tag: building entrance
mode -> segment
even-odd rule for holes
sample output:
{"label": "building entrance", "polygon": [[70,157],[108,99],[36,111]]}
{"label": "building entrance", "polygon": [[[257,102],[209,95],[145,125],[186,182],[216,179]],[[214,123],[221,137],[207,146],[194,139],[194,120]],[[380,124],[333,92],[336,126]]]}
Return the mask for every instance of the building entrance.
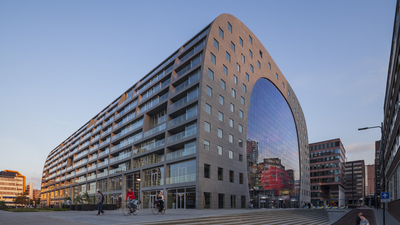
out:
{"label": "building entrance", "polygon": [[196,188],[194,187],[192,188],[188,188],[168,189],[167,192],[167,208],[172,209],[195,209],[196,207],[195,203],[196,193]]}

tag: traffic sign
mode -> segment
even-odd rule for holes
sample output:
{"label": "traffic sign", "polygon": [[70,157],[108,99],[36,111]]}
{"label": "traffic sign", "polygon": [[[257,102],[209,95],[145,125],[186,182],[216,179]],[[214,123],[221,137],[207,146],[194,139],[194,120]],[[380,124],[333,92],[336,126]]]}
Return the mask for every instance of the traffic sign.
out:
{"label": "traffic sign", "polygon": [[390,196],[389,192],[381,192],[381,202],[389,202],[389,198]]}

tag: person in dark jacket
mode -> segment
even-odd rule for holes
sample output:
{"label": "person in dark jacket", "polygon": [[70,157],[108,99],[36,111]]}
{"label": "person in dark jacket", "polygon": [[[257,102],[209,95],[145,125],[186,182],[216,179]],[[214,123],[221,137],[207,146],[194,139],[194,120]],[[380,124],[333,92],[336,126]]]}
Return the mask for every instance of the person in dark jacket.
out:
{"label": "person in dark jacket", "polygon": [[356,224],[359,225],[361,221],[361,216],[364,215],[360,212],[361,213],[358,213],[356,220]]}
{"label": "person in dark jacket", "polygon": [[99,191],[98,190],[97,200],[97,204],[98,212],[96,216],[103,215],[104,215],[104,212],[102,208],[104,200],[104,198],[103,194]]}

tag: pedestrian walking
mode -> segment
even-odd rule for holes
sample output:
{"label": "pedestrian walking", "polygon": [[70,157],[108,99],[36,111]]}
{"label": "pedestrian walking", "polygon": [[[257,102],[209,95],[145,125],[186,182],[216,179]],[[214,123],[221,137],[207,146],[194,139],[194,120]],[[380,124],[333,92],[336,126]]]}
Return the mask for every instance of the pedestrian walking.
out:
{"label": "pedestrian walking", "polygon": [[364,214],[363,214],[359,217],[361,217],[361,220],[360,225],[369,225],[369,222],[366,218]]}
{"label": "pedestrian walking", "polygon": [[356,220],[356,224],[359,225],[361,221],[361,217],[362,213],[360,213],[362,212],[358,213]]}
{"label": "pedestrian walking", "polygon": [[103,215],[104,215],[104,212],[102,208],[104,200],[104,197],[102,193],[98,190],[97,200],[97,204],[98,212],[96,216]]}

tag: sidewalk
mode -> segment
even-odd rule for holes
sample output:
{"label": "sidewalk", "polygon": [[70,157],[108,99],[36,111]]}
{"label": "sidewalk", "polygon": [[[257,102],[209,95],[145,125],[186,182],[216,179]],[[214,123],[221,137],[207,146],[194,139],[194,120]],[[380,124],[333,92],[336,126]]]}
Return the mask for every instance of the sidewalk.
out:
{"label": "sidewalk", "polygon": [[[383,225],[383,211],[382,209],[378,209],[378,210],[374,208],[375,217],[376,219],[377,225]],[[394,217],[389,214],[391,213],[386,212],[386,225],[400,225],[400,221],[399,223]]]}

